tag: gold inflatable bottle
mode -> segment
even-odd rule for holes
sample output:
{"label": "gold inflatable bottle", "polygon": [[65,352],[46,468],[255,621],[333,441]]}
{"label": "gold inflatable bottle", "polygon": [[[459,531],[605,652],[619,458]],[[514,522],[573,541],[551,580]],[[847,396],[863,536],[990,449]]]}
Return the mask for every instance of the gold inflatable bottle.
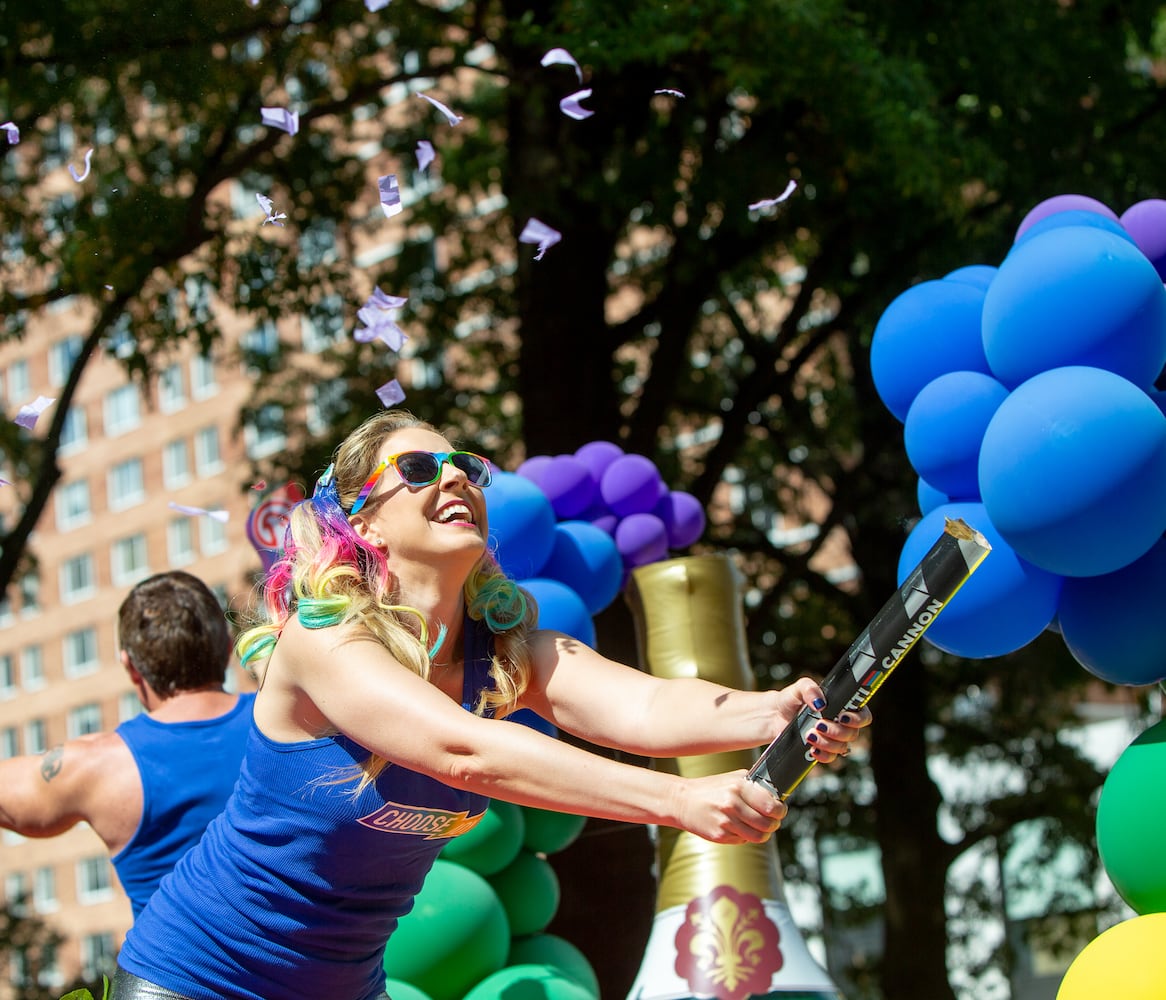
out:
{"label": "gold inflatable bottle", "polygon": [[[639,971],[627,1000],[769,1000],[843,1000],[827,972],[815,961],[793,921],[784,896],[775,845],[716,845],[675,829],[659,828],[656,835],[658,885],[654,921]],[[743,690],[754,686],[746,649],[743,613],[737,571],[727,556],[715,555],[677,558],[634,569],[626,593],[633,614],[641,667],[660,677],[698,677]],[[678,758],[655,763],[689,778],[751,767],[758,754],[753,750]]]}

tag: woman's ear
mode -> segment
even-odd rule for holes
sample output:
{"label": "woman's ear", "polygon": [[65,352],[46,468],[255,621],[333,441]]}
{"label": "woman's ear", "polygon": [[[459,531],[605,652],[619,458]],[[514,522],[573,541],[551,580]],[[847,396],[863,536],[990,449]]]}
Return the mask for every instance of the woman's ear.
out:
{"label": "woman's ear", "polygon": [[367,543],[383,551],[386,547],[384,541],[380,536],[360,514],[348,517],[348,522],[358,536]]}

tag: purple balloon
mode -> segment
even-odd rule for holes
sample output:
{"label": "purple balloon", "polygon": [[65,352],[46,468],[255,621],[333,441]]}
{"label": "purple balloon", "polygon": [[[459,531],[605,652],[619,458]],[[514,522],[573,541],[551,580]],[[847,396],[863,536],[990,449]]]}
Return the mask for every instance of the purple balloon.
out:
{"label": "purple balloon", "polygon": [[1166,199],[1148,199],[1132,205],[1123,212],[1120,218],[1122,225],[1131,236],[1138,247],[1154,266],[1159,276],[1166,280]]}
{"label": "purple balloon", "polygon": [[603,474],[611,463],[622,456],[624,452],[622,448],[613,442],[598,440],[583,445],[575,451],[575,457],[588,467],[597,482],[601,481]]}
{"label": "purple balloon", "polygon": [[1116,213],[1105,204],[1088,196],[1077,194],[1064,194],[1048,198],[1034,206],[1025,216],[1018,227],[1015,238],[1019,238],[1029,227],[1041,220],[1061,211],[1074,210],[1091,211],[1104,216],[1114,221],[1119,221]]}
{"label": "purple balloon", "polygon": [[667,531],[663,522],[651,513],[634,513],[622,519],[617,526],[615,532],[615,541],[627,567],[634,568],[665,558],[668,554]]}
{"label": "purple balloon", "polygon": [[552,457],[548,455],[537,455],[528,458],[518,466],[515,473],[532,481],[541,486],[541,475],[553,461]]}
{"label": "purple balloon", "polygon": [[679,491],[670,491],[661,500],[653,512],[664,524],[667,532],[669,548],[674,549],[684,548],[694,543],[703,533],[706,522],[705,511],[697,498],[691,494]]}
{"label": "purple balloon", "polygon": [[539,470],[538,483],[550,501],[557,517],[561,520],[577,518],[592,505],[598,494],[598,484],[587,465],[572,455],[558,455]]}
{"label": "purple balloon", "polygon": [[667,490],[653,462],[642,455],[628,454],[618,458],[609,464],[600,481],[600,495],[612,513],[621,518],[638,513],[651,512]]}

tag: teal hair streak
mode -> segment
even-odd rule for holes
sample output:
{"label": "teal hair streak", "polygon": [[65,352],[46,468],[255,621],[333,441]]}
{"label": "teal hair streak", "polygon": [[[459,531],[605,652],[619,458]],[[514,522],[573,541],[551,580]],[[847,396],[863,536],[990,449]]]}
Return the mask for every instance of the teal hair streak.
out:
{"label": "teal hair streak", "polygon": [[302,597],[297,604],[297,615],[299,620],[306,628],[313,629],[328,627],[338,624],[342,621],[349,605],[349,598],[345,596],[331,596],[320,598]]}
{"label": "teal hair streak", "polygon": [[514,581],[503,575],[488,577],[473,598],[469,610],[472,617],[485,621],[491,632],[498,633],[508,631],[521,623],[526,615],[528,606],[526,598],[522,591]]}

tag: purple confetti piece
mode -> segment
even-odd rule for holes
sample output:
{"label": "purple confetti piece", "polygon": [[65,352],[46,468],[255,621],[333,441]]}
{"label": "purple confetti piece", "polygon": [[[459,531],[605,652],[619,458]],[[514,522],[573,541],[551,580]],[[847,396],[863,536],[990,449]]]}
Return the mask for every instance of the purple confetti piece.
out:
{"label": "purple confetti piece", "polygon": [[456,114],[441,102],[422,93],[417,94],[424,99],[444,115],[450,125],[455,126],[464,119]]}
{"label": "purple confetti piece", "polygon": [[29,430],[34,428],[39,417],[51,404],[55,402],[55,398],[51,398],[38,395],[32,403],[21,406],[13,422],[19,426]]}
{"label": "purple confetti piece", "polygon": [[519,242],[537,244],[538,251],[533,260],[541,260],[549,248],[561,240],[563,234],[535,218],[531,218],[518,236]]}
{"label": "purple confetti piece", "polygon": [[435,160],[436,156],[433,145],[428,140],[421,140],[417,142],[416,153],[418,164],[418,170],[424,171]]}
{"label": "purple confetti piece", "polygon": [[572,66],[575,70],[579,82],[583,83],[583,75],[580,67],[578,63],[568,50],[561,48],[552,48],[544,54],[541,60],[541,66],[546,67],[559,64]]}
{"label": "purple confetti piece", "polygon": [[286,213],[273,213],[273,203],[271,199],[257,192],[256,197],[266,217],[261,224],[272,223],[279,226],[284,226],[282,220],[287,218]]}
{"label": "purple confetti piece", "polygon": [[678,90],[670,88],[662,88],[654,90],[654,94],[661,95],[668,95],[680,98],[685,98],[686,96],[684,93]]}
{"label": "purple confetti piece", "polygon": [[275,128],[281,129],[294,136],[299,132],[299,113],[279,107],[261,107],[261,120],[264,125]]}
{"label": "purple confetti piece", "polygon": [[79,174],[75,169],[72,164],[68,164],[68,170],[74,181],[79,183],[85,180],[89,175],[91,168],[91,161],[94,150],[91,148],[84,154],[84,171]]}
{"label": "purple confetti piece", "polygon": [[793,193],[797,186],[796,181],[791,179],[782,193],[775,198],[762,200],[749,205],[748,210],[753,211],[768,208],[785,201]]}
{"label": "purple confetti piece", "polygon": [[6,132],[7,142],[11,145],[19,144],[20,140],[20,131],[18,126],[12,121],[8,121],[0,124],[0,128]]}
{"label": "purple confetti piece", "polygon": [[353,337],[357,342],[364,343],[379,339],[394,351],[399,351],[408,338],[394,320],[388,315],[389,311],[401,308],[408,302],[407,297],[389,295],[377,287],[357,313],[358,321],[364,325],[354,330]]}
{"label": "purple confetti piece", "polygon": [[378,186],[381,206],[387,219],[402,212],[403,208],[397,176],[393,174],[378,177]]}
{"label": "purple confetti piece", "polygon": [[395,378],[376,389],[376,394],[383,405],[387,408],[402,402],[406,398],[404,392],[399,383]]}
{"label": "purple confetti piece", "polygon": [[391,295],[384,292],[377,286],[366,302],[366,306],[381,310],[401,308],[408,302],[408,297]]}
{"label": "purple confetti piece", "polygon": [[368,11],[373,12],[377,12],[388,6],[391,2],[391,0],[365,0],[365,5]]}
{"label": "purple confetti piece", "polygon": [[590,97],[592,93],[592,89],[583,89],[561,99],[559,103],[560,109],[564,114],[576,120],[582,120],[592,116],[595,112],[581,106],[580,102]]}
{"label": "purple confetti piece", "polygon": [[205,516],[222,523],[228,523],[230,515],[229,511],[223,510],[208,510],[200,507],[184,505],[172,501],[168,503],[169,508],[173,509],[181,513],[193,516]]}

